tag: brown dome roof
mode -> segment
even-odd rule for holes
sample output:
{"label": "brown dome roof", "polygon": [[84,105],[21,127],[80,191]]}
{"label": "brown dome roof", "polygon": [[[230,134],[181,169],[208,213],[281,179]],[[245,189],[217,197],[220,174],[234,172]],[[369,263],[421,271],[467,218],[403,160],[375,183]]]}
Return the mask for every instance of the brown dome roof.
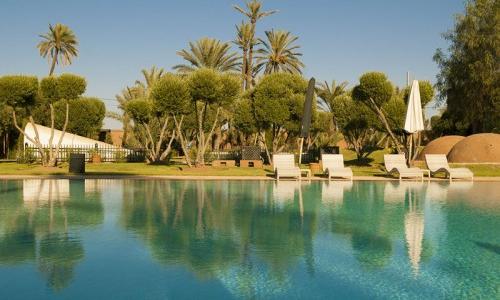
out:
{"label": "brown dome roof", "polygon": [[466,137],[455,135],[450,136],[445,136],[435,139],[428,143],[420,154],[417,158],[417,160],[424,160],[426,154],[443,154],[447,155],[454,146]]}
{"label": "brown dome roof", "polygon": [[449,162],[460,163],[500,163],[500,134],[488,133],[482,133],[469,136],[456,144],[448,154],[448,158]]}

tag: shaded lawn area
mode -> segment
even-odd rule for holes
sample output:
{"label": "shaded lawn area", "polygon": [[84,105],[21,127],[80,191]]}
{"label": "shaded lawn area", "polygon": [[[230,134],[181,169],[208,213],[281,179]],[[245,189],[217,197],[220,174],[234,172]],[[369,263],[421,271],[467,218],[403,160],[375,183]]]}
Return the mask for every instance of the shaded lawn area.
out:
{"label": "shaded lawn area", "polygon": [[[165,175],[188,176],[273,176],[272,167],[266,165],[264,169],[250,168],[228,167],[215,168],[210,166],[200,168],[190,168],[184,165],[177,164],[171,165],[148,165],[144,163],[106,163],[96,164],[86,163],[86,174],[91,175]],[[383,164],[383,155],[387,153],[387,150],[379,150],[372,153],[364,161],[360,162],[356,160],[356,156],[353,151],[343,150],[342,153],[344,156],[346,166],[352,167],[355,176],[387,176]],[[46,168],[39,165],[18,164],[11,162],[0,163],[0,175],[64,175],[68,174],[68,165],[64,163],[54,168]],[[484,165],[476,164],[474,165],[452,165],[452,167],[466,167],[471,169],[476,176],[500,176],[500,165]],[[425,168],[424,162],[417,162],[416,166]],[[308,168],[308,165],[302,165],[301,168]],[[444,178],[444,173],[439,176]]]}

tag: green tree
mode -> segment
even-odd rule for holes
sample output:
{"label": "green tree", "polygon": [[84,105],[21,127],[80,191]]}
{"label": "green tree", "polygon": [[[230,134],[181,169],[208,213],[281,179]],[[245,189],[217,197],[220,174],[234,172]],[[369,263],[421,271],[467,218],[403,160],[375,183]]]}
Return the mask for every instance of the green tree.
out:
{"label": "green tree", "polygon": [[189,43],[189,50],[184,49],[176,53],[190,64],[180,64],[173,67],[173,69],[183,73],[189,73],[201,68],[206,68],[221,72],[232,71],[237,71],[240,66],[239,58],[237,52],[231,52],[231,47],[229,43],[225,43],[212,38],[203,38],[197,41]]}
{"label": "green tree", "polygon": [[[218,119],[223,107],[228,107],[236,100],[240,93],[240,88],[241,84],[238,78],[230,74],[226,74],[218,72],[212,69],[203,68],[191,73],[189,77],[189,87],[193,106],[196,114],[197,128],[197,148],[196,165],[200,166],[204,165],[204,157],[207,147],[219,120]],[[214,121],[209,122],[209,118]]]}
{"label": "green tree", "polygon": [[295,51],[301,46],[297,45],[293,45],[298,38],[294,36],[289,32],[280,30],[276,31],[273,30],[265,32],[268,41],[259,39],[260,43],[263,47],[256,52],[258,52],[256,69],[259,70],[264,69],[264,74],[269,74],[277,72],[283,72],[297,74],[301,74],[304,65],[299,58],[302,54]]}
{"label": "green tree", "polygon": [[145,97],[149,97],[151,91],[156,82],[160,80],[164,74],[164,69],[162,68],[158,69],[156,66],[152,66],[149,70],[145,69],[141,70],[141,72],[144,78],[143,81],[137,80],[136,80],[135,84],[145,92]]}
{"label": "green tree", "polygon": [[386,132],[388,133],[398,153],[402,153],[403,147],[401,143],[393,131],[387,118],[387,114],[384,110],[383,106],[393,97],[394,91],[392,83],[387,79],[386,75],[380,72],[369,72],[360,77],[358,85],[353,88],[352,95],[353,99],[366,105],[378,118]]}
{"label": "green tree", "polygon": [[462,123],[456,126],[461,128],[466,124],[468,134],[482,132],[500,132],[500,75],[498,71],[500,67],[500,2],[496,0],[470,0],[466,2],[465,14],[457,16],[453,30],[445,34],[444,38],[450,42],[447,56],[441,49],[437,49],[434,59],[440,68],[440,72],[437,77],[437,86],[440,103],[446,103],[447,116],[452,123]]}
{"label": "green tree", "polygon": [[[268,138],[271,144],[271,153],[277,153],[283,151],[290,139],[297,136],[300,130],[300,123],[303,111],[303,105],[308,84],[301,76],[295,74],[281,73],[275,73],[265,76],[255,87],[252,96],[254,112],[257,126],[259,129],[259,134],[266,150],[269,160],[272,161],[268,145],[267,138]],[[266,139],[266,131],[268,134]]]}
{"label": "green tree", "polygon": [[[96,139],[102,127],[104,118],[106,114],[106,110],[104,102],[98,98],[86,97],[81,97],[69,102],[69,109],[71,112],[71,117],[69,120],[67,127],[67,131],[72,133],[94,139]],[[59,101],[54,103],[55,115],[55,121],[56,127],[60,128],[64,126],[65,110],[65,101]]]}
{"label": "green tree", "polygon": [[[418,81],[419,85],[419,91],[421,100],[421,104],[423,108],[433,100],[434,96],[434,88],[430,82],[431,81],[424,80],[420,80]],[[404,101],[405,104],[407,104],[409,99],[409,97],[411,90],[411,86],[406,86],[402,91],[401,96]]]}
{"label": "green tree", "polygon": [[[186,139],[183,133],[182,128],[183,121],[186,115],[190,112],[191,96],[188,83],[185,78],[171,74],[167,74],[160,78],[153,87],[151,93],[151,98],[154,105],[155,111],[161,114],[167,115],[167,121],[170,116],[173,119],[177,137],[185,154],[186,163],[191,167],[192,163],[188,152]],[[175,133],[171,135],[175,138]]]}
{"label": "green tree", "polygon": [[13,121],[13,115],[17,115],[20,119],[24,119],[28,117],[34,107],[38,97],[38,79],[33,76],[4,76],[0,78],[0,116],[1,134],[3,138],[3,145],[2,153],[7,154],[10,143],[9,138],[11,131],[18,131]]}
{"label": "green tree", "polygon": [[248,53],[251,46],[252,50],[257,43],[257,41],[255,38],[255,34],[253,26],[249,23],[243,23],[242,21],[241,25],[236,25],[237,37],[234,42],[242,51],[242,63],[241,67],[242,79],[242,83],[243,91],[251,87],[252,83],[252,77],[247,77],[249,68],[253,66],[249,62],[248,57]]}
{"label": "green tree", "polygon": [[348,82],[343,82],[338,85],[334,79],[330,86],[327,82],[321,83],[316,87],[316,92],[319,98],[318,104],[326,111],[331,112],[333,125],[337,129],[338,125],[336,120],[338,113],[336,109],[338,105],[337,104],[339,98],[345,96],[348,92],[347,88]]}
{"label": "green tree", "polygon": [[345,140],[348,144],[356,153],[358,161],[366,158],[375,148],[376,144],[375,133],[376,119],[370,110],[364,105],[360,105],[351,98],[350,95],[345,95],[338,98],[336,102],[336,109],[338,116],[337,123],[343,135]]}
{"label": "green tree", "polygon": [[144,88],[138,85],[134,85],[136,86],[128,87],[122,90],[121,94],[116,95],[115,97],[118,103],[118,109],[121,110],[121,114],[116,112],[107,112],[106,116],[121,122],[123,127],[123,131],[122,146],[137,146],[137,141],[134,135],[132,122],[131,118],[126,109],[127,103],[131,100],[135,99],[144,98],[146,94]]}
{"label": "green tree", "polygon": [[250,35],[248,40],[252,42],[248,44],[248,50],[246,58],[246,88],[251,88],[254,84],[254,69],[255,71],[253,54],[254,52],[254,48],[257,43],[255,42],[256,22],[263,18],[271,15],[277,12],[277,10],[263,11],[262,8],[262,2],[257,0],[252,0],[245,3],[246,9],[240,7],[236,5],[232,6],[238,11],[248,18],[250,25]]}
{"label": "green tree", "polygon": [[71,64],[73,57],[78,56],[78,41],[74,33],[68,26],[58,23],[54,27],[49,23],[49,32],[40,36],[43,40],[37,44],[41,57],[51,59],[51,67],[49,73],[50,77],[54,72],[55,66],[61,62],[63,65],[67,65]]}

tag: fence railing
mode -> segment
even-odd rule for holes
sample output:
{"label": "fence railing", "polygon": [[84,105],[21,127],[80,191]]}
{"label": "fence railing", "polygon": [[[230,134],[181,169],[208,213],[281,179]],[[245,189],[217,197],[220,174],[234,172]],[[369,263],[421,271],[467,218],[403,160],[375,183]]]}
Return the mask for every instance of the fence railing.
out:
{"label": "fence railing", "polygon": [[[57,154],[57,158],[58,162],[67,162],[71,153],[85,154],[86,161],[91,161],[94,156],[98,156],[102,162],[141,162],[145,161],[145,150],[140,148],[134,149],[128,149],[111,146],[101,146],[97,147],[89,145],[74,145],[70,146],[61,146]],[[30,161],[38,161],[41,159],[39,147],[28,145],[24,149],[24,156],[23,160]],[[43,145],[43,150],[48,152],[50,148],[48,145]],[[55,150],[55,147],[51,148]]]}
{"label": "fence railing", "polygon": [[[96,147],[91,145],[74,145],[70,146],[60,146],[56,159],[60,162],[67,162],[71,153],[85,154],[86,161],[92,161],[94,155],[99,155],[101,162],[144,162],[146,158],[145,150],[141,148],[129,149],[121,148],[113,146]],[[237,148],[229,150],[209,151],[205,154],[205,162],[209,163],[215,160],[234,160],[238,163],[242,158],[242,149]],[[18,158],[18,161],[40,161],[40,153],[38,147],[31,145],[25,145],[24,152],[24,157]],[[307,164],[307,163],[318,162],[322,151],[318,149],[302,153],[302,163]],[[260,157],[266,165],[269,163],[266,153],[263,149],[260,149]],[[48,145],[43,145],[43,149],[48,152],[50,148]],[[253,152],[259,149],[252,149]]]}

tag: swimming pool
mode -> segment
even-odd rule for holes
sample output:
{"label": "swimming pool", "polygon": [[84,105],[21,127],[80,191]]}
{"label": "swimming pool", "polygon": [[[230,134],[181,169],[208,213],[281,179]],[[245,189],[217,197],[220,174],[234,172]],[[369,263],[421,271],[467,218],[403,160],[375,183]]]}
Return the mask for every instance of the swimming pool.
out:
{"label": "swimming pool", "polygon": [[67,298],[74,299],[121,298],[136,299],[179,298],[276,298],[349,298],[353,299],[400,298],[498,298],[500,294],[500,206],[500,183],[440,182],[318,182],[139,180],[70,180],[29,179],[0,181],[0,299]]}

